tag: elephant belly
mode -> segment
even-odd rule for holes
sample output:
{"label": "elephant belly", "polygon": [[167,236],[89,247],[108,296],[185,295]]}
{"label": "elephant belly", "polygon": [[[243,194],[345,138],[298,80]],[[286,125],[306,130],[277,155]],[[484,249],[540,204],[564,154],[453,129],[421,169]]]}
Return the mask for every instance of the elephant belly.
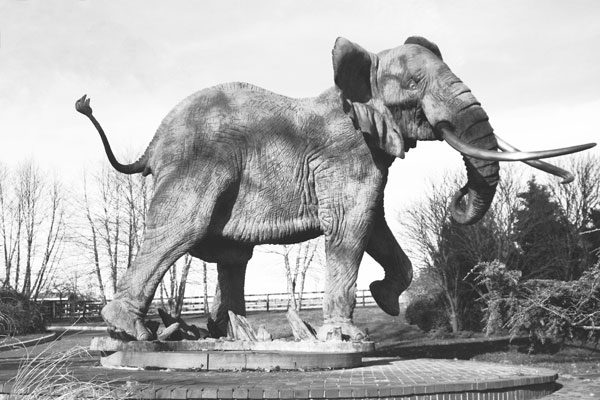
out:
{"label": "elephant belly", "polygon": [[309,182],[302,179],[298,180],[293,178],[299,175],[296,168],[292,165],[286,165],[280,164],[277,169],[271,168],[262,171],[258,168],[254,168],[252,173],[243,174],[229,217],[223,227],[222,235],[226,238],[247,243],[257,244],[268,243],[278,244],[293,243],[316,237],[321,234],[318,216],[316,197]]}
{"label": "elephant belly", "polygon": [[[318,219],[316,206],[302,205],[301,203],[291,204],[283,202],[277,205],[276,193],[264,193],[256,200],[240,199],[235,205],[228,220],[223,227],[222,234],[224,238],[238,242],[253,244],[281,244],[294,243],[314,238],[322,234]],[[270,195],[275,195],[269,200]]]}

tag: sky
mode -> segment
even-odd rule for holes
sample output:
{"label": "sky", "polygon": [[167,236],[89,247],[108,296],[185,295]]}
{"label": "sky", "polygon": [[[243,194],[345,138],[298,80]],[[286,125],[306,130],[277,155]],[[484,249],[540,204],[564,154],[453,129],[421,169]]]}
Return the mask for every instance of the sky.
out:
{"label": "sky", "polygon": [[[82,171],[98,169],[106,160],[99,138],[88,120],[73,109],[75,100],[86,93],[91,99],[95,115],[103,126],[119,159],[134,159],[143,152],[163,117],[181,100],[197,90],[228,81],[245,81],[291,97],[314,97],[333,85],[331,50],[337,36],[343,36],[374,52],[401,45],[408,36],[421,35],[438,44],[448,66],[470,87],[487,112],[497,134],[523,150],[545,149],[599,140],[597,122],[600,111],[600,51],[600,2],[594,0],[570,1],[457,1],[429,0],[385,1],[347,0],[263,1],[247,0],[189,1],[126,0],[116,2],[83,0],[0,0],[0,161],[12,167],[31,158],[44,170],[75,186],[82,184]],[[462,157],[443,143],[422,143],[392,166],[386,194],[386,211],[392,229],[401,236],[403,223],[396,216],[400,209],[418,198],[430,181],[440,178],[444,171],[462,168]],[[367,289],[369,281],[382,278],[382,270],[366,257],[357,286]],[[248,290],[259,293],[265,285],[259,261],[252,260],[248,276]],[[281,284],[284,269],[271,275]]]}

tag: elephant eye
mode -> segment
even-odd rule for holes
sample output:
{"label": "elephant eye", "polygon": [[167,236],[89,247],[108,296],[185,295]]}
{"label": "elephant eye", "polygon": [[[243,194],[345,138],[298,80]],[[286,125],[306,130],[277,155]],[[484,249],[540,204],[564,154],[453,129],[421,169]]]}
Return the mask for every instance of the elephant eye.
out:
{"label": "elephant eye", "polygon": [[411,79],[411,80],[408,81],[408,88],[411,90],[417,90],[417,85],[415,81]]}

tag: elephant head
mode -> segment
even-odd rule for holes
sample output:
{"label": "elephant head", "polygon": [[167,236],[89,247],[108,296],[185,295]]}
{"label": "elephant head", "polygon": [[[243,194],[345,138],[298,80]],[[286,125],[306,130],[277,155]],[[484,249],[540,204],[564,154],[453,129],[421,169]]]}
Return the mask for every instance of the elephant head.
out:
{"label": "elephant head", "polygon": [[[589,148],[592,144],[539,152],[522,153],[495,136],[486,113],[469,89],[450,69],[444,62],[438,46],[422,37],[409,37],[402,46],[375,54],[343,38],[338,38],[333,49],[334,80],[340,92],[345,110],[352,119],[356,129],[362,131],[370,145],[379,147],[391,156],[403,158],[405,152],[416,146],[416,140],[443,140],[462,153],[467,172],[467,184],[455,193],[450,205],[451,214],[456,223],[471,224],[481,219],[491,205],[499,178],[499,161],[527,161],[532,166],[563,177],[565,182],[573,178],[569,173],[537,159],[572,153]],[[461,200],[467,196],[466,206],[461,207]],[[497,150],[510,151],[504,153]]]}

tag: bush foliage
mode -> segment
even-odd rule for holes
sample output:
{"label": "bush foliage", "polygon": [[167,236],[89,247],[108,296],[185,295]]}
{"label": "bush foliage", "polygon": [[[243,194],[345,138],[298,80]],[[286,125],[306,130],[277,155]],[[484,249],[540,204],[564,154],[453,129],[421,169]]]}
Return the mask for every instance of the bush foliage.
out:
{"label": "bush foliage", "polygon": [[45,330],[45,325],[43,317],[38,305],[34,302],[30,301],[27,297],[11,289],[4,288],[0,288],[0,335],[14,335],[41,332]]}
{"label": "bush foliage", "polygon": [[408,323],[412,325],[416,325],[425,332],[429,332],[433,329],[445,329],[449,328],[449,324],[446,312],[445,311],[445,305],[442,292],[439,292],[431,295],[421,295],[414,298],[408,305],[405,312],[405,318]]}
{"label": "bush foliage", "polygon": [[480,263],[474,269],[482,299],[485,303],[485,333],[492,334],[508,329],[512,337],[527,333],[533,341],[544,343],[548,338],[569,339],[588,339],[600,332],[600,262],[584,272],[579,279],[571,281],[545,280],[535,279],[522,281],[520,271],[508,270],[504,264],[496,261],[489,263]]}

